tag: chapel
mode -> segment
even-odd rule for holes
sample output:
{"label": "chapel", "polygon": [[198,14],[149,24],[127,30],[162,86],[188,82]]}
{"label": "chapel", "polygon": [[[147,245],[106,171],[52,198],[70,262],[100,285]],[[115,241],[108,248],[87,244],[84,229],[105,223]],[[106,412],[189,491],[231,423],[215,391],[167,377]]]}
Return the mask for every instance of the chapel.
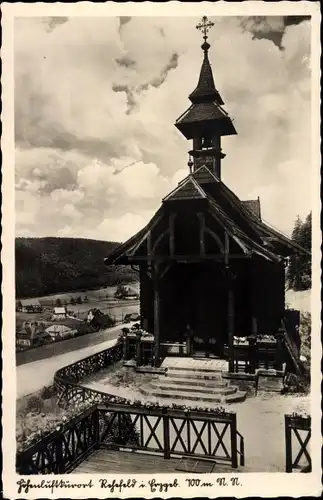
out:
{"label": "chapel", "polygon": [[187,176],[162,201],[159,209],[145,227],[116,249],[105,260],[106,265],[129,265],[138,271],[140,282],[140,305],[141,327],[154,336],[154,364],[159,366],[166,345],[183,342],[188,333],[192,338],[191,355],[224,357],[227,353],[231,369],[234,357],[233,338],[261,335],[273,335],[280,327],[281,321],[285,314],[285,270],[289,256],[304,250],[262,219],[260,199],[242,200],[222,181],[222,164],[226,155],[221,148],[221,137],[237,135],[234,123],[224,107],[224,102],[215,84],[209,57],[208,31],[213,24],[205,16],[197,27],[203,32],[202,63],[196,88],[189,94],[190,106],[175,122],[175,126],[190,144]]}

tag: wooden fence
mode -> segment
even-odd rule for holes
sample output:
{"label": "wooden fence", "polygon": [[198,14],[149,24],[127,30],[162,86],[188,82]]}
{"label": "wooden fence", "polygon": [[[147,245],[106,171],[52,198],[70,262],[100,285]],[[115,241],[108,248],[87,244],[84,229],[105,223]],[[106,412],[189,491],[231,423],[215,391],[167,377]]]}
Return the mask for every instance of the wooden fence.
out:
{"label": "wooden fence", "polygon": [[104,448],[151,452],[168,459],[174,456],[204,458],[212,460],[216,463],[226,463],[233,468],[245,465],[244,441],[237,429],[236,413],[179,410],[162,407],[149,408],[132,406],[123,404],[109,404],[105,406],[95,405],[63,426],[61,430],[53,432],[21,453],[17,455],[17,473],[22,474],[63,474],[71,471],[95,449]]}
{"label": "wooden fence", "polygon": [[311,435],[311,417],[305,417],[296,414],[292,415],[285,415],[285,435],[286,457],[286,472],[289,473],[299,470],[302,472],[311,472],[312,468],[311,455],[310,457],[309,446]]}
{"label": "wooden fence", "polygon": [[98,402],[109,398],[108,394],[83,387],[79,382],[105,368],[121,360],[123,355],[123,346],[121,341],[117,341],[115,345],[109,348],[94,354],[62,368],[55,373],[54,380],[54,384],[57,390],[59,403],[63,402],[68,403],[82,401],[89,401]]}

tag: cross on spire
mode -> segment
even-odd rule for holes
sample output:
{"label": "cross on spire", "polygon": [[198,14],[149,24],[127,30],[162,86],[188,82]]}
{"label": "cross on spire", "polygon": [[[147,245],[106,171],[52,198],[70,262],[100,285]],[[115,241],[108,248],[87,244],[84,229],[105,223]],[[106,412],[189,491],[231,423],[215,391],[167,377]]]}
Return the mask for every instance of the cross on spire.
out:
{"label": "cross on spire", "polygon": [[207,16],[203,16],[201,22],[195,27],[203,33],[203,36],[205,43],[208,37],[208,33],[211,27],[212,28],[214,25],[214,23],[208,20]]}

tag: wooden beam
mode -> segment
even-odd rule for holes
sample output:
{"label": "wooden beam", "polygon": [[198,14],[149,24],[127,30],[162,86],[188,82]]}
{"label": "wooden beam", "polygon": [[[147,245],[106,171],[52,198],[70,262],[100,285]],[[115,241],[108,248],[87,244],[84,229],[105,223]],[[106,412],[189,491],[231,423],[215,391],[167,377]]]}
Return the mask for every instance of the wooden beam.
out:
{"label": "wooden beam", "polygon": [[256,336],[258,332],[257,318],[253,316],[252,319],[251,331],[253,336]]}
{"label": "wooden beam", "polygon": [[130,253],[130,255],[134,255],[135,253],[143,242],[148,238],[152,231],[161,220],[162,218],[162,216],[158,216],[154,222],[150,227],[148,231],[148,228],[146,232],[144,235],[139,241],[133,248]]}
{"label": "wooden beam", "polygon": [[228,337],[229,359],[229,372],[233,372],[234,370],[234,350],[233,346],[234,328],[234,295],[232,287],[231,280],[230,280],[228,292]]}
{"label": "wooden beam", "polygon": [[152,255],[154,255],[157,247],[158,245],[167,234],[169,234],[169,229],[167,229],[159,235],[154,244],[152,248]]}
{"label": "wooden beam", "polygon": [[148,233],[145,233],[145,234],[139,241],[132,249],[130,252],[131,255],[134,255],[135,253],[144,241],[146,240]]}
{"label": "wooden beam", "polygon": [[224,251],[225,265],[228,265],[229,259],[229,249],[230,251],[229,244],[229,236],[227,231],[225,229],[224,236]]}
{"label": "wooden beam", "polygon": [[161,272],[160,277],[161,280],[166,274],[172,266],[173,265],[172,261],[171,263],[167,264],[165,269]]}
{"label": "wooden beam", "polygon": [[224,253],[224,247],[222,242],[218,235],[212,230],[211,229],[207,227],[205,230],[205,232],[209,234],[217,243],[219,247],[221,253]]}
{"label": "wooden beam", "polygon": [[[206,261],[224,262],[224,254],[205,254],[204,256],[196,255],[175,255],[172,257],[168,255],[155,255],[150,258],[145,256],[129,256],[128,264],[133,263],[144,261],[151,261],[160,263],[163,262],[175,261],[180,262],[201,262]],[[228,256],[229,260],[242,259],[250,259],[252,255],[238,254],[232,254]]]}
{"label": "wooden beam", "polygon": [[205,255],[205,218],[204,213],[201,213],[201,212],[197,214],[199,221],[199,227],[200,251],[200,255],[203,256]]}
{"label": "wooden beam", "polygon": [[159,367],[160,363],[160,285],[158,271],[159,273],[158,265],[154,265],[153,272],[153,278],[154,300],[154,337],[155,341],[154,350],[154,363],[155,367]]}
{"label": "wooden beam", "polygon": [[234,306],[234,300],[233,279],[232,271],[229,266],[228,256],[229,250],[229,236],[225,231],[225,261],[226,259],[225,267],[225,271],[227,283],[227,313],[228,335],[228,340],[229,362],[229,372],[234,372],[234,337],[235,329]]}
{"label": "wooden beam", "polygon": [[143,256],[144,257],[135,257],[138,259],[143,260],[148,260],[149,263],[151,263],[152,253],[152,238],[151,231],[149,231],[147,237],[147,259]]}
{"label": "wooden beam", "polygon": [[171,213],[169,217],[169,238],[170,256],[172,257],[175,253],[175,223],[176,213]]}

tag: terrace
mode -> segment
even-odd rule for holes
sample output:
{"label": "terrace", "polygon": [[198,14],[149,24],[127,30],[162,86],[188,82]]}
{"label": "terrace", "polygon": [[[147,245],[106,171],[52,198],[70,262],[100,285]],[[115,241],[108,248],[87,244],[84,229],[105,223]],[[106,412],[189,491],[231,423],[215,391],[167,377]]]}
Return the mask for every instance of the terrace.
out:
{"label": "terrace", "polygon": [[122,345],[118,343],[112,347],[67,366],[56,373],[55,380],[60,405],[77,406],[82,401],[91,406],[83,413],[57,426],[55,431],[43,436],[17,455],[17,470],[22,474],[32,474],[107,471],[131,472],[136,470],[153,471],[155,466],[161,471],[227,472],[233,469],[240,472],[289,472],[300,469],[309,471],[311,467],[309,445],[311,430],[310,418],[301,415],[308,412],[309,397],[285,396],[271,392],[248,398],[244,403],[225,405],[213,404],[196,406],[192,401],[180,405],[170,401],[168,405],[162,405],[147,398],[133,400],[136,395],[132,389],[133,399],[126,397],[123,386],[115,387],[118,397],[110,393],[110,387],[104,392],[83,382],[86,377],[102,374],[110,368],[116,368],[122,357]]}

